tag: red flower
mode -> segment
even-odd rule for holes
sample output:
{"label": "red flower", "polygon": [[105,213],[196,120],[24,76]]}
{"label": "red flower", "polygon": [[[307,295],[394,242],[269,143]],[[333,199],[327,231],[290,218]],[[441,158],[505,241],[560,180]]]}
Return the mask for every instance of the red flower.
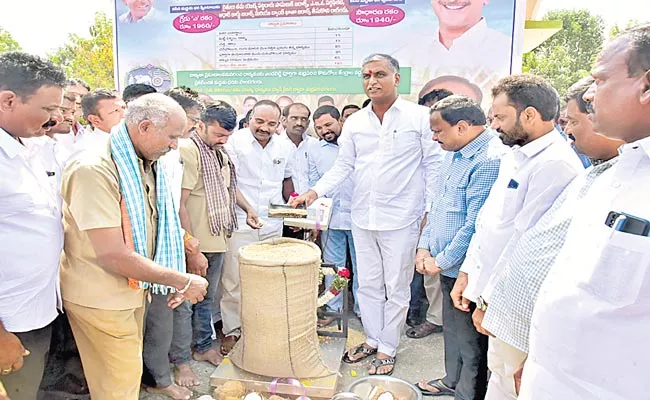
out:
{"label": "red flower", "polygon": [[350,271],[346,268],[342,268],[338,271],[338,275],[346,279],[349,279],[350,277]]}

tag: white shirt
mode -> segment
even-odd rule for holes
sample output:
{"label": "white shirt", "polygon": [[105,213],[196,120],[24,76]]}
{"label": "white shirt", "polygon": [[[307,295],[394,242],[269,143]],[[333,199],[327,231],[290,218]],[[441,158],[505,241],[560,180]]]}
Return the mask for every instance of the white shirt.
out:
{"label": "white shirt", "polygon": [[74,152],[77,153],[81,151],[96,148],[99,146],[106,144],[107,139],[110,137],[110,134],[101,130],[97,128],[96,128],[86,130],[84,134],[75,141],[74,146]]}
{"label": "white shirt", "polygon": [[155,20],[159,20],[157,13],[153,7],[152,7],[148,13],[144,16],[138,20],[134,20],[132,16],[130,10],[119,16],[118,20],[122,23],[138,23]]}
{"label": "white shirt", "polygon": [[59,260],[63,245],[63,233],[62,218],[55,194],[42,161],[37,152],[31,152],[8,134],[0,128],[0,253],[2,257],[0,264],[0,320],[9,332],[27,332],[45,327],[56,318],[59,299]]}
{"label": "white shirt", "polygon": [[575,214],[566,236],[565,243],[541,288],[532,318],[529,355],[524,372],[520,400],[581,399],[626,400],[646,399],[650,390],[648,375],[650,368],[650,347],[648,343],[648,329],[650,322],[650,238],[616,231],[604,224],[610,211],[622,212],[650,221],[650,210],[647,199],[650,192],[650,137],[622,147],[618,163],[596,179]]}
{"label": "white shirt", "polygon": [[178,212],[180,203],[182,190],[182,185],[184,166],[178,149],[173,149],[158,159],[158,164],[160,167],[165,169],[166,176],[172,192],[172,196],[175,208]]}
{"label": "white shirt", "polygon": [[433,141],[429,123],[429,109],[399,98],[385,113],[382,124],[369,106],[353,114],[347,119],[339,140],[339,155],[334,165],[319,181],[313,188],[319,195],[326,195],[352,175],[355,183],[351,208],[351,220],[362,229],[380,231],[401,229],[422,218],[425,211],[425,205],[430,204],[439,168],[444,158],[444,153],[437,143]]}
{"label": "white shirt", "polygon": [[[263,149],[248,128],[232,136],[224,147],[235,166],[238,188],[249,203],[263,220],[264,225],[259,232],[263,235],[282,232],[283,220],[276,218],[268,218],[268,212],[269,204],[286,204],[282,194],[283,180],[292,176],[293,167],[292,162],[295,147],[277,135],[272,135],[268,144]],[[240,232],[252,230],[246,223],[246,213],[238,206],[236,210]]]}
{"label": "white shirt", "polygon": [[292,180],[294,185],[294,191],[301,195],[310,189],[309,181],[308,149],[311,143],[318,143],[318,140],[304,133],[302,136],[302,140],[298,146],[294,144],[284,131],[280,136],[291,144],[295,149],[292,162],[293,166]]}
{"label": "white shirt", "polygon": [[92,129],[90,127],[86,128],[80,125],[81,129],[75,134],[73,130],[66,134],[55,134],[54,138],[56,141],[72,151],[74,148],[75,143],[81,140],[82,137]]}
{"label": "white shirt", "polygon": [[522,147],[516,148],[502,160],[499,175],[477,219],[476,232],[472,239],[466,258],[460,270],[468,274],[468,285],[463,295],[474,302],[481,295],[489,304],[489,297],[496,280],[491,283],[491,276],[498,277],[503,266],[522,233],[531,228],[551,206],[562,191],[584,169],[577,156],[568,143],[556,129]]}
{"label": "white shirt", "polygon": [[[439,30],[433,32],[427,37],[420,36],[401,48],[394,51],[391,55],[399,61],[401,66],[417,67],[412,70],[411,82],[413,87],[421,88],[430,80],[440,76],[453,75],[465,78],[481,87],[490,87],[494,80],[510,73],[511,59],[511,37],[488,27],[486,20],[483,18],[461,36],[455,39],[448,50],[440,41]],[[488,94],[484,92],[484,98],[488,98]],[[417,45],[412,44],[416,39]]]}
{"label": "white shirt", "polygon": [[38,157],[47,173],[48,179],[53,190],[56,195],[60,209],[62,209],[62,198],[60,194],[63,169],[71,156],[72,155],[69,148],[62,144],[57,140],[46,135],[32,138],[22,140],[30,153],[30,156]]}
{"label": "white shirt", "polygon": [[[329,224],[329,229],[348,230],[352,229],[350,216],[352,193],[354,188],[354,184],[352,178],[348,178],[343,184],[337,187],[325,196],[332,198],[332,213]],[[335,162],[339,152],[339,146],[328,142],[324,140],[319,141],[314,141],[309,144],[308,154],[309,168],[309,182],[310,186],[315,184],[327,171],[331,169]]]}

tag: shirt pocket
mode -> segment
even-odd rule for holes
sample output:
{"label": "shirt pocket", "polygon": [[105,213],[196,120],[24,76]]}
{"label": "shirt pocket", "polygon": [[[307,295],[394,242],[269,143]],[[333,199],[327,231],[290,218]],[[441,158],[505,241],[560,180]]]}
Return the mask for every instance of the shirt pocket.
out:
{"label": "shirt pocket", "polygon": [[466,185],[455,183],[451,181],[444,184],[444,199],[443,203],[445,208],[445,211],[453,213],[466,213],[466,204],[467,189]]}
{"label": "shirt pocket", "polygon": [[284,179],[287,160],[284,158],[279,157],[272,159],[270,175],[270,179],[273,181],[277,181],[282,182]]}
{"label": "shirt pocket", "polygon": [[579,281],[582,288],[593,295],[597,299],[618,307],[623,307],[633,304],[638,298],[650,265],[650,238],[618,231],[612,231],[595,262],[593,269],[586,268],[581,274]]}
{"label": "shirt pocket", "polygon": [[393,130],[385,134],[384,147],[382,152],[384,155],[399,156],[407,155],[420,150],[421,149],[420,142],[420,132],[414,130],[400,131]]}

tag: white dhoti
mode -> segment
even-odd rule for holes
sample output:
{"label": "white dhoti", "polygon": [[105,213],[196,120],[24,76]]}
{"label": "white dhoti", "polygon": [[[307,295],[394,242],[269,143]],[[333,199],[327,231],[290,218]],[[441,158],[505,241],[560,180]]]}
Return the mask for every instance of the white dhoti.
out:
{"label": "white dhoti", "polygon": [[281,231],[266,233],[262,233],[258,230],[252,231],[234,232],[229,240],[228,249],[225,256],[221,278],[221,297],[220,306],[223,325],[223,331],[224,335],[240,336],[241,320],[240,314],[241,306],[241,293],[239,267],[239,249],[244,246],[257,242],[281,236]]}
{"label": "white dhoti", "polygon": [[367,338],[366,343],[381,352],[390,356],[395,356],[399,342],[400,334],[406,320],[410,298],[410,285],[414,272],[414,258],[419,235],[419,222],[415,221],[408,226],[399,230],[379,231],[364,230],[353,224],[352,230],[356,251],[359,280],[358,298],[363,325]]}
{"label": "white dhoti", "polygon": [[488,366],[491,372],[486,395],[484,400],[514,400],[518,397],[515,390],[514,379],[514,373],[526,358],[527,354],[508,344],[497,338],[489,337],[488,362]]}

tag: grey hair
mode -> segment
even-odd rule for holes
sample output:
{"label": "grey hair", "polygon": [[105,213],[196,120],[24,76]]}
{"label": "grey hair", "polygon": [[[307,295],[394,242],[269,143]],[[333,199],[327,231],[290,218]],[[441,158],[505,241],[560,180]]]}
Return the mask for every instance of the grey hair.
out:
{"label": "grey hair", "polygon": [[386,61],[392,69],[394,73],[399,73],[400,69],[399,63],[396,59],[389,55],[380,53],[374,53],[364,58],[362,62],[362,67],[371,62],[378,61]]}
{"label": "grey hair", "polygon": [[129,103],[125,115],[125,120],[128,125],[137,125],[143,121],[149,121],[157,128],[163,128],[168,122],[170,114],[175,111],[185,113],[180,105],[173,99],[161,93],[152,93],[140,97]]}

